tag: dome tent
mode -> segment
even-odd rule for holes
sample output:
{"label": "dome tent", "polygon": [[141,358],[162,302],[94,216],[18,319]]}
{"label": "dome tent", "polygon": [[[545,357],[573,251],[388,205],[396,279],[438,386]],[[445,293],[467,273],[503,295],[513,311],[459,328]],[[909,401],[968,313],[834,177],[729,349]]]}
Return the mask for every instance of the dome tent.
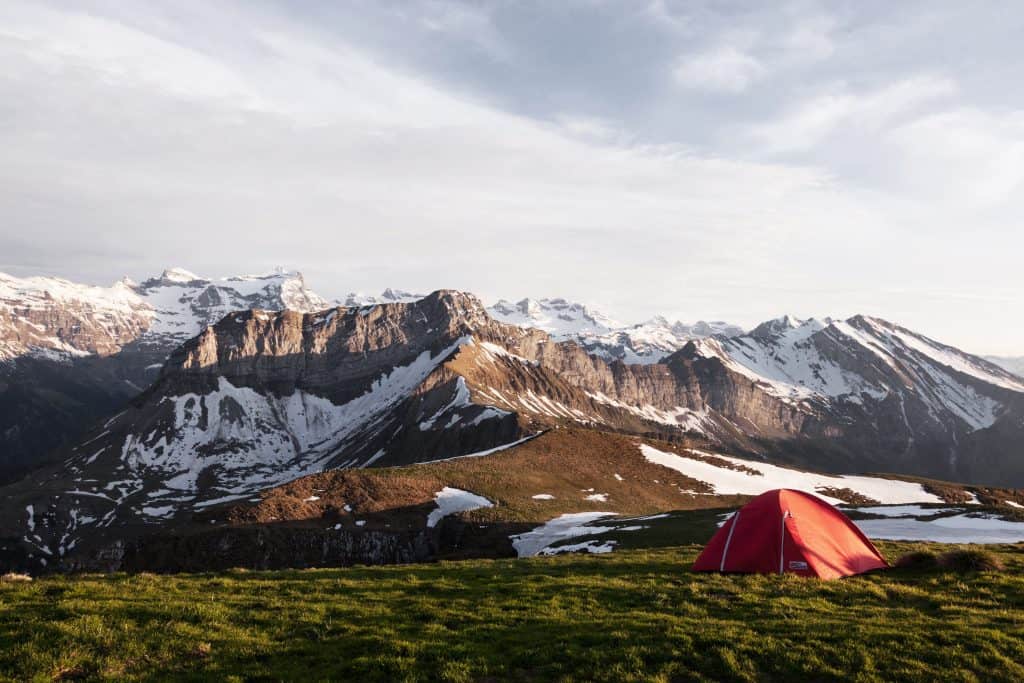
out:
{"label": "dome tent", "polygon": [[825,579],[839,578],[888,567],[888,563],[860,530],[839,510],[815,495],[798,490],[778,489],[763,493],[733,514],[711,539],[694,564],[693,570],[747,573],[788,573]]}

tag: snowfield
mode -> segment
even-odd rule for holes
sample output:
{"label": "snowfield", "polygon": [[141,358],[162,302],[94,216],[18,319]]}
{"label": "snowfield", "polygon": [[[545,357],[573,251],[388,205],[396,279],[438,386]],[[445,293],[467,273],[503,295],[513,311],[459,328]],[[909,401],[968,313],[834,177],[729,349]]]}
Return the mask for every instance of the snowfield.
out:
{"label": "snowfield", "polygon": [[640,448],[642,454],[650,462],[662,465],[690,477],[710,484],[718,495],[738,494],[745,495],[759,495],[766,491],[781,488],[801,490],[813,493],[832,504],[837,505],[844,502],[821,493],[820,489],[835,488],[847,488],[884,504],[925,503],[942,503],[941,498],[929,493],[918,483],[863,476],[816,474],[722,455],[692,451],[696,455],[711,456],[745,468],[749,468],[761,473],[757,475],[748,472],[730,469],[696,459],[658,450],[643,443]]}
{"label": "snowfield", "polygon": [[[589,526],[584,526],[588,523],[605,517],[614,516],[615,512],[584,512],[564,514],[528,532],[510,537],[518,557],[529,557],[537,555],[548,546],[561,540],[578,536],[598,534],[613,530],[617,527]],[[569,552],[560,547],[558,551]],[[598,552],[607,552],[607,550],[602,550]]]}
{"label": "snowfield", "polygon": [[894,506],[876,506],[844,508],[844,512],[847,509],[854,510],[858,512],[886,517],[918,517],[945,514],[957,512],[960,508],[928,508],[918,505],[898,505]]}
{"label": "snowfield", "polygon": [[910,518],[891,518],[871,520],[858,520],[854,522],[869,538],[887,540],[930,541],[946,543],[1016,543],[1024,541],[1024,523],[1010,521],[987,515],[971,513],[939,518],[927,521]]}

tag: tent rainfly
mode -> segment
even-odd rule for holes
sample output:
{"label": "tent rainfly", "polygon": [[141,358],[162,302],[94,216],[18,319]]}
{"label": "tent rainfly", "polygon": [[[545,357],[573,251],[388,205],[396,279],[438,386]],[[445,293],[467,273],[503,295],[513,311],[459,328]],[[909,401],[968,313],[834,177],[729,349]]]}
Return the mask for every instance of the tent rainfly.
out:
{"label": "tent rainfly", "polygon": [[788,573],[824,579],[833,579],[889,567],[887,562],[862,532],[842,512],[815,495],[798,490],[778,489],[763,493],[732,515],[711,539],[694,564],[693,570],[744,573]]}

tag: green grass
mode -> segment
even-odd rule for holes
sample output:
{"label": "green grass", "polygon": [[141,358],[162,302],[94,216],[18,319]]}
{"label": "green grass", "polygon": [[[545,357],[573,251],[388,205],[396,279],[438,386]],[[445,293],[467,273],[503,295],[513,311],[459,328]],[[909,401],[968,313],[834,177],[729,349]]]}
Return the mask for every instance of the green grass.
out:
{"label": "green grass", "polygon": [[[832,582],[773,576],[694,574],[687,570],[699,549],[698,545],[598,555],[323,570],[182,575],[116,575],[56,576],[25,583],[0,583],[0,678],[13,680],[90,679],[131,680],[583,681],[818,680],[892,681],[903,680],[1024,681],[1024,549],[1008,545],[997,549],[1006,573],[973,573],[893,571]],[[882,544],[890,558],[912,549],[943,550],[926,544]]]}

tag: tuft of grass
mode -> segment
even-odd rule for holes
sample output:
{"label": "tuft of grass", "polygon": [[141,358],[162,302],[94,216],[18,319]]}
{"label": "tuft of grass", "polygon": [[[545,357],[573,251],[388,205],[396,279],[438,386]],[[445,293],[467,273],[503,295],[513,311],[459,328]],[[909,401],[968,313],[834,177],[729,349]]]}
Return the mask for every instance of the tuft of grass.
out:
{"label": "tuft of grass", "polygon": [[1006,568],[998,556],[989,551],[981,549],[963,549],[944,553],[938,557],[938,565],[944,569],[962,573],[967,572],[1002,572]]}
{"label": "tuft of grass", "polygon": [[938,557],[935,553],[928,551],[912,551],[902,555],[893,563],[894,568],[916,570],[930,570],[938,567]]}

